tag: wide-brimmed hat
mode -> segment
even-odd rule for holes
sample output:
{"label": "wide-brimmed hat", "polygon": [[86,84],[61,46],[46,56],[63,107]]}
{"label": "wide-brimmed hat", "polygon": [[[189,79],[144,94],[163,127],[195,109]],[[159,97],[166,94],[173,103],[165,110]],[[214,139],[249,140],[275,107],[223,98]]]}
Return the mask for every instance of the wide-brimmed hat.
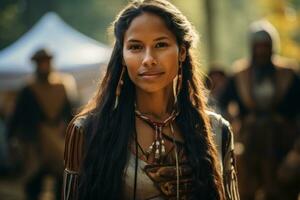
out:
{"label": "wide-brimmed hat", "polygon": [[53,55],[49,52],[50,51],[44,48],[38,50],[32,55],[31,60],[35,61],[43,59],[52,59]]}

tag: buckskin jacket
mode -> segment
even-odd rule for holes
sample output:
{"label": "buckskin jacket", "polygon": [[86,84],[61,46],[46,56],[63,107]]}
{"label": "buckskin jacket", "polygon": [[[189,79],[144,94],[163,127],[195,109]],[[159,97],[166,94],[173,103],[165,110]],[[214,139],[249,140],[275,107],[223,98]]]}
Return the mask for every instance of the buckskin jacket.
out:
{"label": "buckskin jacket", "polygon": [[[171,154],[166,160],[165,165],[151,165],[140,158],[138,162],[136,196],[138,200],[162,200],[166,199],[171,200],[176,200],[176,173],[173,172],[176,170],[173,154]],[[77,200],[78,196],[78,187],[80,175],[81,164],[85,150],[86,132],[87,127],[86,126],[88,117],[84,116],[75,119],[71,122],[67,131],[65,151],[64,159],[65,163],[63,193],[63,200]],[[239,196],[234,155],[233,150],[234,150],[233,135],[228,122],[219,115],[212,112],[207,112],[211,119],[212,129],[214,136],[214,140],[217,147],[219,158],[221,162],[221,172],[223,176],[224,190],[225,190],[226,200],[239,200]],[[179,160],[179,166],[181,170],[180,177],[180,199],[191,199],[190,195],[193,191],[192,171],[185,159],[184,145],[177,141]],[[133,193],[133,188],[135,169],[135,156],[131,152],[125,172],[124,181],[125,179],[123,199],[127,200],[132,199]],[[167,143],[168,138],[165,138]]]}

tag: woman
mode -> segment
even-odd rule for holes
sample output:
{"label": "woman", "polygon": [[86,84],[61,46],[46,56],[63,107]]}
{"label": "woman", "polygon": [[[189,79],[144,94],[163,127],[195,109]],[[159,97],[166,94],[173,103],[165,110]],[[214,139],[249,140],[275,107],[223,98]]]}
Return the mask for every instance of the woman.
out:
{"label": "woman", "polygon": [[[216,124],[216,130],[222,132],[231,138],[230,130],[217,115],[206,112],[201,82],[197,79],[196,66],[192,52],[196,35],[191,25],[178,9],[165,0],[132,1],[119,15],[114,23],[115,44],[106,74],[96,95],[77,117],[71,123],[67,132],[65,159],[65,168],[64,199],[170,199],[238,199],[232,152],[232,145],[231,140],[223,144],[225,150],[218,154],[214,143],[210,124]],[[220,166],[220,161],[227,164]]]}

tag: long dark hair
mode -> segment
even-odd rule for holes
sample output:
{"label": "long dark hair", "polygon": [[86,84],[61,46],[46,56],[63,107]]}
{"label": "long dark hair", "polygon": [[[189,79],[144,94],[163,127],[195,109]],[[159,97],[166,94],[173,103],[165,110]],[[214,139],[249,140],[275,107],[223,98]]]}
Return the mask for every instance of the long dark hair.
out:
{"label": "long dark hair", "polygon": [[129,146],[133,139],[133,135],[135,131],[135,115],[134,111],[135,93],[135,86],[125,72],[124,83],[119,99],[118,107],[114,110],[114,104],[116,97],[115,92],[121,74],[123,57],[122,53],[124,34],[130,25],[133,19],[146,12],[152,13],[161,17],[168,27],[175,35],[179,46],[184,45],[187,51],[187,56],[185,60],[182,64],[183,72],[182,88],[178,98],[178,107],[182,111],[176,119],[176,123],[180,129],[184,139],[189,160],[194,171],[196,182],[196,199],[223,199],[224,194],[222,184],[222,179],[220,173],[217,169],[219,164],[215,147],[212,141],[212,136],[210,128],[208,116],[205,112],[205,101],[203,93],[204,89],[197,73],[198,66],[192,51],[196,36],[195,32],[191,24],[181,12],[174,6],[166,0],[146,0],[142,1],[135,1],[131,3],[120,12],[113,24],[113,28],[115,39],[112,55],[108,64],[107,71],[97,92],[93,99],[87,104],[79,115],[88,115],[89,117],[87,128],[87,147],[81,173],[79,191],[79,196],[81,200],[98,199],[104,199],[108,200],[117,199],[122,199],[124,179],[124,170],[129,157]]}

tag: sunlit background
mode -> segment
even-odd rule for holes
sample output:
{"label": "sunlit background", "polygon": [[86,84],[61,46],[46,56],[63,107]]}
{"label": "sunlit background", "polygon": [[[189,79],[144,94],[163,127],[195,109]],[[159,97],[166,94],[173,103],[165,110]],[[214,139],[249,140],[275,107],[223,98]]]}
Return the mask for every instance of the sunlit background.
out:
{"label": "sunlit background", "polygon": [[[281,39],[281,54],[300,60],[300,27],[299,23],[300,15],[300,0],[227,0],[223,1],[209,0],[173,0],[172,2],[179,7],[182,12],[191,20],[201,36],[201,41],[200,45],[204,64],[213,61],[217,61],[224,64],[228,67],[234,60],[247,54],[247,29],[249,24],[253,21],[264,17],[271,21],[279,31]],[[0,4],[0,50],[8,46],[30,29],[43,15],[49,11],[54,11],[66,22],[79,31],[101,42],[109,45],[109,41],[107,29],[113,20],[116,14],[129,0],[114,0],[110,1],[98,0],[87,0],[83,1],[77,0],[47,0],[43,1],[35,0],[2,0]]]}

